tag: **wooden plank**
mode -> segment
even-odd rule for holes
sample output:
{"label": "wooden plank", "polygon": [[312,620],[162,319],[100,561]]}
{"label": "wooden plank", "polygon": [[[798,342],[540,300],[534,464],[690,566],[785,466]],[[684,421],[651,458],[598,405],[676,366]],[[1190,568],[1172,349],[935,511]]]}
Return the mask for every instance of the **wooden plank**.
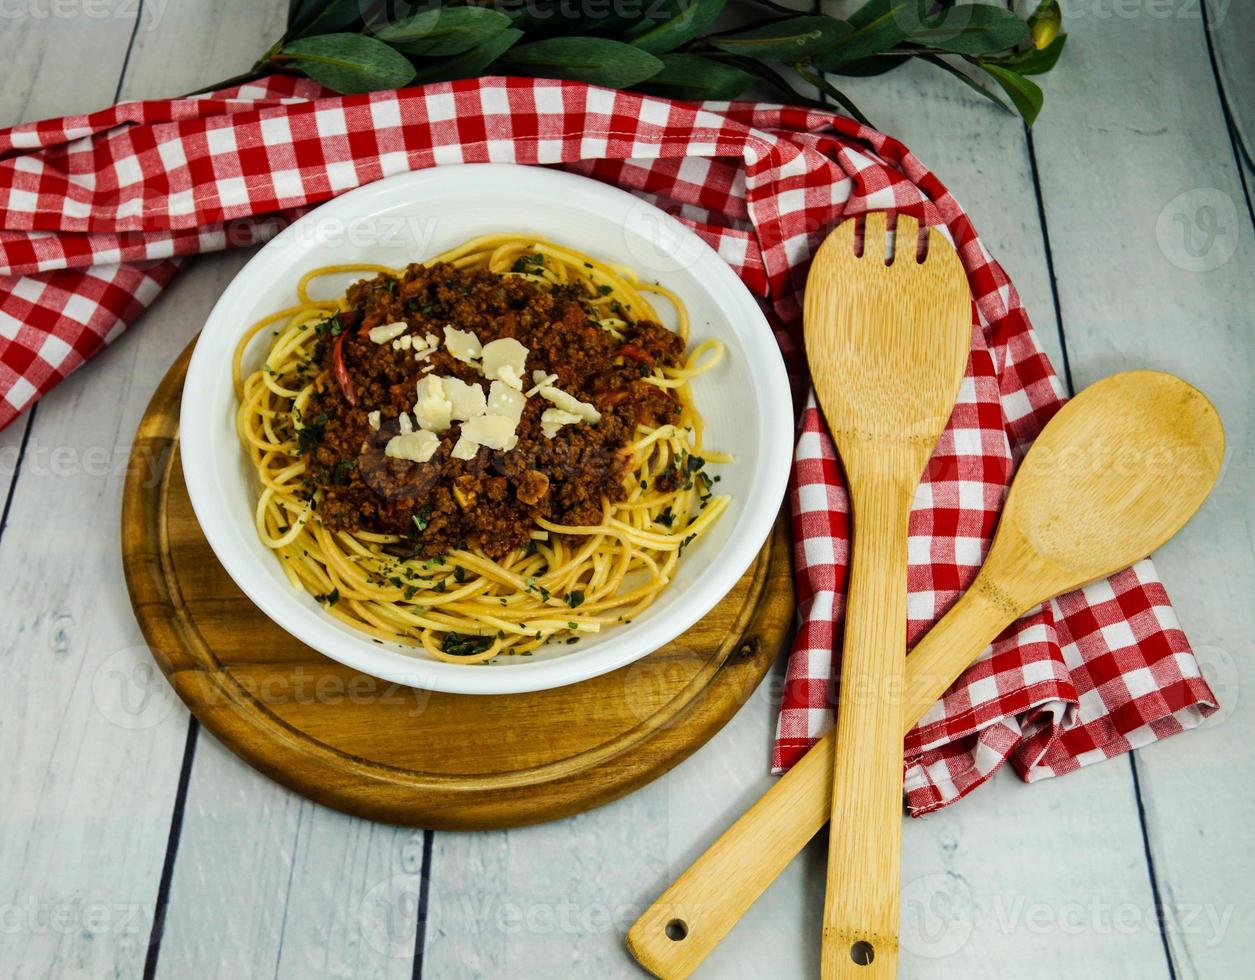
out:
{"label": "wooden plank", "polygon": [[[774,685],[767,681],[719,735],[670,773],[630,796],[593,811],[554,824],[481,834],[445,833],[436,834],[423,965],[426,976],[547,978],[557,976],[629,977],[641,975],[622,946],[625,930],[664,885],[772,782],[766,771],[775,707],[768,695]],[[799,924],[810,866],[796,861],[708,962],[706,975],[722,977],[810,975]]]}
{"label": "wooden plank", "polygon": [[[110,101],[118,82],[135,22],[133,10],[129,15],[113,11],[85,26],[83,17],[36,17],[26,10],[15,14],[6,12],[0,34],[0,63],[5,64],[5,82],[0,88],[0,125],[4,126],[93,109]],[[19,450],[30,420],[21,416],[0,433],[0,512],[18,468]],[[64,85],[67,64],[74,64],[76,84]]]}
{"label": "wooden plank", "polygon": [[[54,975],[71,962],[90,974],[136,975],[141,968],[182,753],[186,715],[169,697],[144,648],[122,585],[118,518],[123,471],[132,433],[164,359],[159,334],[144,354],[126,336],[95,363],[64,383],[39,406],[0,550],[0,751],[7,760],[5,818],[0,827],[0,902],[55,904],[83,928],[50,929],[33,912],[21,931],[0,933],[0,958],[20,975]],[[104,919],[87,926],[87,915]]]}
{"label": "wooden plank", "polygon": [[[71,379],[44,402],[19,469],[18,452],[31,418],[21,418],[0,435],[0,484],[6,497],[17,472],[7,525],[0,546],[0,751],[6,760],[5,818],[0,824],[0,905],[7,916],[0,937],[0,960],[12,976],[137,975],[142,970],[186,717],[161,695],[159,678],[143,670],[148,659],[121,588],[117,522],[124,452],[146,396],[144,364],[135,362],[133,344],[103,354],[97,392],[88,391],[83,374]],[[0,117],[5,124],[91,109],[111,102],[130,41],[134,13],[85,22],[84,16],[35,18],[28,12],[6,19],[0,45],[7,80],[0,90]]]}
{"label": "wooden plank", "polygon": [[[1227,427],[1229,460],[1221,481],[1192,524],[1157,555],[1159,571],[1225,709],[1203,728],[1142,749],[1136,756],[1148,833],[1176,973],[1180,977],[1245,975],[1255,952],[1250,881],[1255,871],[1255,846],[1241,816],[1249,795],[1243,784],[1255,723],[1244,693],[1255,688],[1255,666],[1248,655],[1255,617],[1250,600],[1255,581],[1250,535],[1253,513],[1249,489],[1255,472],[1250,450],[1255,429],[1251,311],[1255,306],[1255,243],[1196,12],[1187,17],[1089,20],[1070,36],[1068,62],[1047,81],[1047,109],[1035,133],[1069,351],[1078,385],[1131,366],[1170,370],[1197,384],[1216,404]],[[1120,92],[1122,97],[1097,101],[1095,91]]]}
{"label": "wooden plank", "polygon": [[174,3],[169,1],[146,18],[137,34],[122,94],[123,98],[153,98],[172,97],[201,88],[249,69],[263,52],[282,34],[286,23],[287,3],[283,0],[260,0],[248,4],[214,3]]}
{"label": "wooden plank", "polygon": [[124,3],[68,5],[68,15],[52,16],[50,4],[13,4],[0,11],[0,52],[5,68],[4,84],[0,88],[0,125],[90,111],[112,103],[136,20],[138,4]]}
{"label": "wooden plank", "polygon": [[29,423],[29,416],[23,416],[15,420],[7,428],[0,432],[0,536],[3,535],[3,515],[4,507],[12,488],[19,469],[23,453],[23,442]]}
{"label": "wooden plank", "polygon": [[[172,876],[157,967],[157,976],[239,977],[263,971],[279,976],[411,976],[423,839],[412,831],[356,820],[308,803],[259,775],[202,731],[196,748]],[[282,29],[287,4],[283,0],[256,4],[182,4],[168,6],[149,31],[138,33],[123,97],[159,97],[191,90],[245,69]],[[158,375],[171,363],[181,345],[190,340],[222,290],[247,259],[246,252],[202,257],[178,280],[133,336]],[[165,841],[156,856],[159,869]]]}
{"label": "wooden plank", "polygon": [[1236,134],[1241,143],[1243,160],[1250,176],[1255,160],[1255,58],[1251,58],[1250,43],[1255,31],[1255,7],[1247,3],[1237,3],[1232,0],[1203,0],[1203,26],[1208,34],[1221,84],[1218,95],[1231,113]]}
{"label": "wooden plank", "polygon": [[311,976],[411,977],[423,848],[422,833],[350,818],[286,792],[248,768],[211,736],[202,732],[198,742],[156,976],[230,978],[263,975],[300,978]]}

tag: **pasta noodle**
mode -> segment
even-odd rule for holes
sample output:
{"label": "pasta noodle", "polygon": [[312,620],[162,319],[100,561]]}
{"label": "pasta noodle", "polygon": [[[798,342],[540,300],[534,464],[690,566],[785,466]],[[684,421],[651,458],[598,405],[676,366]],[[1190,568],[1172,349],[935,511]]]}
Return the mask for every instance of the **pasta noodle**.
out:
{"label": "pasta noodle", "polygon": [[[692,346],[677,367],[653,365],[643,380],[671,391],[682,406],[676,423],[636,427],[620,500],[603,499],[600,523],[569,527],[539,519],[528,544],[495,561],[473,548],[455,548],[436,558],[402,557],[390,552],[405,538],[363,530],[331,531],[318,518],[319,493],[310,494],[299,437],[304,409],[319,386],[329,384],[326,372],[310,380],[300,367],[316,359],[320,324],[348,308],[344,298],[316,299],[310,289],[320,278],[340,274],[399,276],[404,271],[376,265],[331,265],[309,271],[297,282],[297,304],[265,317],[246,331],[234,352],[233,375],[238,398],[237,431],[260,480],[255,515],[258,538],[276,553],[291,584],[316,596],[331,615],[380,641],[418,648],[439,660],[463,664],[483,663],[503,655],[528,655],[546,642],[570,643],[641,614],[671,581],[685,548],[714,525],[730,501],[716,492],[704,464],[730,462],[730,457],[704,447],[702,418],[693,403],[690,381],[719,363],[725,348],[712,338]],[[660,322],[649,299],[663,298],[676,310],[679,334],[688,344],[690,324],[681,298],[662,286],[641,282],[630,269],[597,260],[554,243],[510,234],[480,237],[427,261],[529,279],[544,287],[577,285],[601,328],[620,337],[628,316]],[[242,365],[249,344],[267,328],[273,331],[263,366],[245,377]],[[659,477],[679,471],[683,478],[674,490],[659,488]],[[542,256],[517,272],[520,256]]]}

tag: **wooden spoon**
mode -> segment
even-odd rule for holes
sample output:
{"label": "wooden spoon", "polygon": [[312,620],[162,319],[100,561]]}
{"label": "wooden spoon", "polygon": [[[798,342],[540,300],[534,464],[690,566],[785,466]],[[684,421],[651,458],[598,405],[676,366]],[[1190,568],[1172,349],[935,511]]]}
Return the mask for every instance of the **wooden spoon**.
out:
{"label": "wooden spoon", "polygon": [[889,242],[885,213],[866,216],[861,253],[855,252],[855,221],[842,223],[817,250],[808,276],[804,306],[805,345],[816,394],[842,461],[850,494],[853,535],[836,728],[836,755],[821,962],[823,980],[839,977],[892,977],[896,974],[902,793],[901,696],[906,623],[908,522],[915,488],[952,411],[970,354],[972,327],[970,292],[962,265],[948,241],[935,229],[928,232],[926,258],[917,260],[920,225],[908,216],[898,216],[895,241]]}
{"label": "wooden spoon", "polygon": [[[1180,379],[1158,372],[1130,372],[1111,376],[1084,390],[1060,410],[1040,434],[1014,477],[987,560],[970,588],[907,656],[902,734],[912,726],[1007,625],[1043,601],[1125,568],[1160,547],[1192,517],[1218,478],[1224,451],[1223,427],[1215,410],[1201,393]],[[634,924],[627,936],[628,948],[642,966],[661,978],[686,978],[827,820],[835,754],[833,733],[829,733],[700,857]]]}

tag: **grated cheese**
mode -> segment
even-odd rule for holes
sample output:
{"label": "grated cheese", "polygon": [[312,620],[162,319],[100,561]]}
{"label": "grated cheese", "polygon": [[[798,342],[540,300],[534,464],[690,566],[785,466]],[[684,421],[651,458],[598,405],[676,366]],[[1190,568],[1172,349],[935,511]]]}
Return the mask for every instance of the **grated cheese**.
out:
{"label": "grated cheese", "polygon": [[487,410],[484,391],[480,384],[468,384],[455,377],[443,377],[444,396],[451,404],[451,419],[463,421],[484,415]]}
{"label": "grated cheese", "polygon": [[526,400],[523,394],[502,381],[496,380],[491,383],[486,405],[487,413],[508,417],[517,425],[524,409]]}
{"label": "grated cheese", "polygon": [[516,423],[505,415],[482,415],[469,420],[462,425],[461,438],[470,440],[485,447],[500,451],[509,451],[517,444]]}
{"label": "grated cheese", "polygon": [[532,373],[533,387],[525,393],[529,397],[535,395],[542,387],[551,386],[558,380],[558,374],[548,374],[539,370],[534,370]]}
{"label": "grated cheese", "polygon": [[406,332],[408,325],[400,321],[372,327],[368,333],[369,339],[376,344],[383,344],[396,339]]}
{"label": "grated cheese", "polygon": [[390,439],[385,448],[385,456],[422,463],[429,461],[438,449],[440,441],[437,435],[429,431],[421,430],[395,436]]}
{"label": "grated cheese", "polygon": [[482,374],[490,380],[501,380],[513,388],[522,389],[522,378],[529,349],[513,338],[502,338],[491,342],[482,348]]}
{"label": "grated cheese", "polygon": [[569,393],[550,385],[545,385],[538,388],[540,396],[553,404],[556,408],[576,416],[581,420],[590,423],[595,423],[600,421],[601,416],[597,409],[590,403],[579,400]]}
{"label": "grated cheese", "polygon": [[423,428],[438,433],[446,431],[451,425],[453,414],[453,406],[446,394],[443,381],[439,376],[426,375],[417,382],[417,400],[413,409],[416,419]]}
{"label": "grated cheese", "polygon": [[482,356],[482,346],[475,332],[459,330],[447,324],[443,329],[445,345],[454,358],[465,363],[473,364]]}
{"label": "grated cheese", "polygon": [[583,420],[580,416],[557,408],[549,408],[542,413],[541,420],[542,432],[546,438],[552,439],[560,428],[566,425],[578,423]]}

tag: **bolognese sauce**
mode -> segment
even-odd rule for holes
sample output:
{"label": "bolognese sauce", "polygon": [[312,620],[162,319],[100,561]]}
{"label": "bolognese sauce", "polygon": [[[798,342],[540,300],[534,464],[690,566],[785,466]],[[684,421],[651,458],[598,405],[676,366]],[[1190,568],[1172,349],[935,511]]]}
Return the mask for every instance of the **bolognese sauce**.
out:
{"label": "bolognese sauce", "polygon": [[[597,321],[586,294],[574,286],[539,284],[532,279],[440,264],[411,265],[397,276],[382,274],[349,287],[345,309],[319,325],[320,340],[308,367],[315,389],[301,415],[299,432],[308,500],[319,496],[318,519],[331,531],[367,531],[402,536],[404,553],[430,558],[456,548],[475,548],[494,560],[528,544],[539,518],[567,526],[599,525],[606,501],[622,500],[631,454],[626,449],[640,426],[655,427],[679,421],[682,406],[673,391],[643,380],[656,368],[678,367],[684,359],[684,340],[656,322],[616,309],[625,326],[612,332]],[[452,421],[431,457],[421,462],[387,454],[389,442],[412,427],[409,417],[424,377],[452,379],[487,390],[488,383],[477,364],[440,343],[420,351],[399,340],[378,341],[378,329],[387,325],[418,338],[439,339],[446,328],[475,336],[482,345],[509,337],[526,347],[526,376],[543,380],[596,410],[600,418],[592,424],[545,426],[541,419],[550,404],[540,397],[525,398],[515,433],[517,441],[507,452],[480,445],[468,459],[455,454],[463,423]]]}

